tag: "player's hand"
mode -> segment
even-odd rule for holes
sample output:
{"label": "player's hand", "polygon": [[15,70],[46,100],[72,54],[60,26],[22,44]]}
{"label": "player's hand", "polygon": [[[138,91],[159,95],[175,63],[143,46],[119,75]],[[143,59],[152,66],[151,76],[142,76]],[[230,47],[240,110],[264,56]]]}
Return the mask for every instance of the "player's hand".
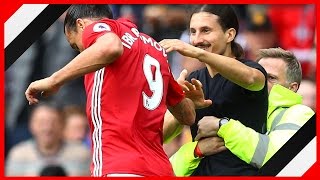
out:
{"label": "player's hand", "polygon": [[210,137],[208,138],[203,139],[199,141],[198,142],[198,146],[203,155],[207,156],[211,155],[216,154],[223,151],[227,149],[225,146],[224,140],[222,138],[218,137]]}
{"label": "player's hand", "polygon": [[200,52],[203,51],[202,49],[195,47],[189,44],[177,39],[165,39],[161,41],[160,42],[159,44],[165,49],[167,53],[174,51],[176,51],[180,53],[181,55],[189,57],[195,58],[199,57]]}
{"label": "player's hand", "polygon": [[180,85],[184,92],[187,98],[191,99],[195,105],[195,108],[198,109],[204,108],[209,106],[213,103],[212,102],[211,100],[205,100],[202,88],[202,84],[200,81],[193,79],[191,80],[193,84],[192,84],[185,80],[187,76],[188,72],[185,68],[180,74],[179,78],[177,80],[178,84]]}
{"label": "player's hand", "polygon": [[219,121],[220,119],[213,116],[205,116],[197,123],[198,127],[197,136],[195,138],[196,141],[201,139],[204,138],[208,137],[217,136],[217,133],[219,129]]}
{"label": "player's hand", "polygon": [[177,81],[179,85],[184,85],[184,82],[187,76],[188,72],[186,69],[183,69],[180,74],[179,79],[178,77]]}
{"label": "player's hand", "polygon": [[43,79],[32,82],[27,89],[25,93],[25,95],[28,101],[29,101],[29,105],[37,104],[39,101],[39,96],[46,97],[47,97],[55,93],[59,90],[60,86],[56,85],[50,77]]}
{"label": "player's hand", "polygon": [[197,109],[200,109],[205,108],[211,105],[212,103],[212,101],[210,100],[205,100],[203,91],[202,87],[202,83],[200,81],[193,78],[192,80],[191,78],[191,83],[187,81],[184,81],[184,86],[181,86],[184,92],[186,97],[192,100],[195,105],[196,110]]}
{"label": "player's hand", "polygon": [[186,69],[183,69],[180,74],[179,79],[178,77],[177,82],[181,87],[183,89],[187,89],[187,88],[184,83],[186,79],[188,72]]}

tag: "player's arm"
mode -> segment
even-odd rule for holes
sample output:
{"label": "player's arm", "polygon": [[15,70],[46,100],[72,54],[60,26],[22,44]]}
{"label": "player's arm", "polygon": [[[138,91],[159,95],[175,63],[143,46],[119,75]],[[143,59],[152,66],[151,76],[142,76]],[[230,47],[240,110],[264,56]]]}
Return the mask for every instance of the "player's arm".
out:
{"label": "player's arm", "polygon": [[178,120],[171,114],[169,110],[168,109],[164,117],[163,132],[163,141],[164,143],[168,143],[178,135],[181,133],[184,126],[185,125],[180,124]]}
{"label": "player's arm", "polygon": [[300,108],[292,109],[282,118],[280,122],[272,121],[279,124],[272,124],[273,128],[269,129],[269,134],[262,134],[257,132],[250,128],[245,126],[240,122],[235,120],[231,120],[227,123],[221,126],[218,131],[218,136],[222,137],[225,142],[225,146],[234,154],[244,161],[258,168],[260,168],[282,147],[312,116],[314,114],[312,110],[305,106],[300,106]]}
{"label": "player's arm", "polygon": [[[268,139],[268,135],[263,135],[258,133],[252,129],[245,126],[238,121],[231,119],[225,123],[220,125],[221,118],[219,118],[212,116],[207,116],[203,118],[198,122],[198,133],[194,140],[204,140],[210,137],[218,136],[224,139],[224,146],[228,149],[234,154],[247,163],[257,166],[256,162],[252,162],[258,158],[254,158],[253,159],[254,155],[261,157],[260,154],[255,154],[256,149],[259,143],[263,142],[268,143],[268,141],[259,141],[260,136],[263,136]],[[202,143],[199,147],[202,153],[206,156],[211,155],[216,153],[217,149],[216,147],[220,147],[214,141],[210,140]]]}
{"label": "player's arm", "polygon": [[[247,163],[252,165],[256,167],[261,167],[264,157],[260,152],[264,152],[264,148],[267,149],[269,138],[267,135],[261,134],[250,128],[245,126],[241,122],[231,119],[230,121],[219,128],[217,132],[219,137],[223,138],[225,143],[225,147],[231,151],[234,154]],[[258,147],[260,154],[254,154]],[[260,164],[257,160],[257,158],[262,159],[262,161]],[[260,138],[263,141],[259,141]],[[260,142],[260,147],[259,145]]]}
{"label": "player's arm", "polygon": [[120,39],[116,34],[112,33],[106,33],[98,38],[95,43],[86,49],[73,59],[71,62],[51,76],[55,84],[63,84],[68,81],[84,75],[88,73],[93,72],[102,68],[114,62],[118,57],[122,55],[123,51],[123,46]]}
{"label": "player's arm", "polygon": [[253,91],[258,91],[264,88],[265,82],[265,77],[262,72],[257,69],[248,66],[233,58],[228,57],[213,53],[208,52],[204,50],[193,46],[180,40],[174,39],[165,39],[160,42],[160,45],[164,47],[167,53],[173,51],[177,51],[181,54],[185,56],[195,58],[202,62],[206,63],[210,67],[209,71],[215,71],[219,72],[222,76],[240,86],[246,89]]}
{"label": "player's arm", "polygon": [[167,110],[164,120],[163,129],[163,139],[164,143],[168,143],[178,135],[180,134],[183,128],[183,125],[187,125],[191,126],[195,121],[195,114],[196,116],[195,110],[195,106],[193,102],[188,98],[184,98],[182,101],[177,104],[172,106],[168,106],[169,113]]}
{"label": "player's arm", "polygon": [[48,96],[53,94],[57,92],[62,85],[68,81],[84,75],[88,73],[93,72],[102,68],[109,64],[113,63],[118,57],[122,55],[123,51],[123,47],[121,41],[117,35],[113,33],[107,33],[96,39],[95,43],[86,49],[73,59],[65,66],[61,69],[50,76],[50,77],[33,82],[30,84],[25,93],[27,99],[30,105],[35,104],[39,102],[38,95],[41,91],[43,96]]}
{"label": "player's arm", "polygon": [[220,73],[222,76],[240,86],[246,89],[253,91],[257,91],[262,90],[265,84],[265,77],[263,73],[259,70],[255,68],[250,67],[233,58],[228,57],[213,53],[210,53],[201,49],[200,50],[198,56],[197,54],[197,59],[209,65],[211,69],[213,69]]}
{"label": "player's arm", "polygon": [[191,126],[195,121],[195,117],[196,115],[195,110],[195,106],[193,102],[188,98],[184,98],[182,101],[175,105],[167,107],[172,114],[177,120],[180,124],[187,125]]}

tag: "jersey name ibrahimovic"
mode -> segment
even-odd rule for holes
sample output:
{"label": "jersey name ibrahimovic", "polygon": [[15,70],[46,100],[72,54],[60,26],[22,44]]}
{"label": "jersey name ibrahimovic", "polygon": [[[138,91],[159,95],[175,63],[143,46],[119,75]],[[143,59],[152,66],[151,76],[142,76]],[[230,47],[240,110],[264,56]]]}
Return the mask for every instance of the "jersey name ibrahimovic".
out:
{"label": "jersey name ibrahimovic", "polygon": [[133,33],[135,37],[129,33],[127,32],[121,37],[122,43],[126,48],[131,49],[131,47],[136,41],[136,40],[140,39],[142,41],[146,44],[148,44],[155,48],[158,51],[162,52],[162,55],[165,57],[167,57],[167,55],[164,49],[160,46],[158,42],[154,41],[152,38],[143,36],[143,35],[139,33],[139,31],[135,28],[131,28],[131,32]]}

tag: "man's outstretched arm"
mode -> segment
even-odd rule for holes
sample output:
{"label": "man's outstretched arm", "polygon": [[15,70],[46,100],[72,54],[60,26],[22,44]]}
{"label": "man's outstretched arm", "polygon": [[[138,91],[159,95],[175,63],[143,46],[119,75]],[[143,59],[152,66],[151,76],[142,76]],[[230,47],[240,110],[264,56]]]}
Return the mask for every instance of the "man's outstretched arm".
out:
{"label": "man's outstretched arm", "polygon": [[102,68],[109,64],[113,63],[118,57],[122,55],[123,51],[123,47],[121,41],[117,35],[113,33],[107,33],[97,39],[95,43],[86,49],[73,59],[65,66],[61,69],[51,75],[50,77],[33,82],[30,84],[25,93],[27,99],[30,105],[35,104],[39,102],[38,95],[40,92],[44,96],[48,96],[56,93],[63,84],[71,80],[82,76],[88,73],[93,72]]}

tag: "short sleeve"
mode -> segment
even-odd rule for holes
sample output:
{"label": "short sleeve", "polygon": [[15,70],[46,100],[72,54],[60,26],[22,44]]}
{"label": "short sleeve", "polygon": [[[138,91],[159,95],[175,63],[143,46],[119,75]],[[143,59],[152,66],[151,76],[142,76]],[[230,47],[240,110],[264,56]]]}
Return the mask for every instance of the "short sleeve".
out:
{"label": "short sleeve", "polygon": [[244,64],[250,67],[257,69],[263,73],[266,79],[267,79],[267,73],[263,67],[259,64],[253,61],[245,61]]}

